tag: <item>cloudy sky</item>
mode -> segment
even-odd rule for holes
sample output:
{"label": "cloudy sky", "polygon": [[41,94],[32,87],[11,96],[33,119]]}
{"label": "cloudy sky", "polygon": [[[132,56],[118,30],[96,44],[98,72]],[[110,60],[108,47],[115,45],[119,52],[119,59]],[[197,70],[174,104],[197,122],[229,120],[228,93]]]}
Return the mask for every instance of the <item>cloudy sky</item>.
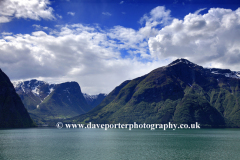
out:
{"label": "cloudy sky", "polygon": [[229,68],[232,70],[240,70],[240,4],[237,0],[231,1],[212,0],[207,1],[193,0],[169,0],[158,2],[158,0],[127,0],[123,1],[119,0],[104,0],[100,1],[94,0],[59,0],[55,1],[47,0],[0,0],[0,68],[9,76],[12,81],[35,79],[43,80],[52,83],[59,83],[67,81],[76,81],[80,84],[82,91],[89,94],[104,93],[108,93],[118,85],[126,80],[135,78],[148,73],[152,70],[167,64],[178,58],[186,58],[191,61],[205,67]]}

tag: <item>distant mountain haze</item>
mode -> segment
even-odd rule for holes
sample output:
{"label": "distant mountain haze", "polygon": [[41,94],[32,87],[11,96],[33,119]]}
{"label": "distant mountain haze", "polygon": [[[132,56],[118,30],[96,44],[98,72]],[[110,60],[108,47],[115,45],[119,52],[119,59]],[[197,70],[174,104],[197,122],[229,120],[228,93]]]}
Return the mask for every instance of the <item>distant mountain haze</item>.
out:
{"label": "distant mountain haze", "polygon": [[107,94],[102,93],[95,95],[90,95],[86,93],[83,94],[83,95],[89,105],[93,108],[94,108],[99,105],[102,101],[107,95]]}

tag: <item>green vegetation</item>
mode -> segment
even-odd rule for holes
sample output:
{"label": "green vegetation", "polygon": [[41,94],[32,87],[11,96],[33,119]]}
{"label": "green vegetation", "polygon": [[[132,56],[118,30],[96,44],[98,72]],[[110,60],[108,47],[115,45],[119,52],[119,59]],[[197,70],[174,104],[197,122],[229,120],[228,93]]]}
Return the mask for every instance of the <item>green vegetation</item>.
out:
{"label": "green vegetation", "polygon": [[91,111],[86,114],[82,115],[66,120],[66,122],[82,123],[86,123],[90,122],[95,123],[131,123],[135,122],[140,123],[166,123],[168,122],[188,124],[199,122],[201,126],[212,127],[240,127],[240,92],[239,88],[240,80],[226,77],[220,74],[212,74],[211,71],[190,62],[186,63],[176,60],[166,67],[162,67],[154,70],[148,74],[130,81],[124,83],[114,89],[104,100],[101,104]]}

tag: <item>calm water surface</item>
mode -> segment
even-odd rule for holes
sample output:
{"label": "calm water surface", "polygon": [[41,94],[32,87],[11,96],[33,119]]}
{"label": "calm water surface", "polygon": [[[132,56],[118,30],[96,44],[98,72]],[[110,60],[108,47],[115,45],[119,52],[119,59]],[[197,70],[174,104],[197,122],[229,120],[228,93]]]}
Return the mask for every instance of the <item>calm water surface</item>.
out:
{"label": "calm water surface", "polygon": [[43,129],[39,128],[33,129],[20,129],[0,130],[0,159],[19,160],[70,160],[74,159],[89,160],[112,160],[116,159],[123,160],[135,160],[146,159],[150,160],[159,159],[204,159],[211,159],[215,160],[226,159],[232,160],[236,159],[240,159],[240,129],[216,129],[180,130],[169,130],[165,131],[161,130],[138,129],[134,129],[130,131],[127,129],[110,129],[106,131],[102,129],[65,129],[47,128]]}

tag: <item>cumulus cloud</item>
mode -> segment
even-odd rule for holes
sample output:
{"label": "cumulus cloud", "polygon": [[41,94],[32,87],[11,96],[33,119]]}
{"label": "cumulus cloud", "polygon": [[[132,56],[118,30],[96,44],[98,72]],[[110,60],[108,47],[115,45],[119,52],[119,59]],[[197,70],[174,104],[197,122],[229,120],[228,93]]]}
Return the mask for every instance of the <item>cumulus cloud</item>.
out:
{"label": "cumulus cloud", "polygon": [[1,1],[0,2],[0,23],[4,23],[9,22],[14,18],[21,18],[37,20],[44,19],[51,20],[55,19],[54,15],[52,14],[53,10],[52,8],[48,6],[50,4],[49,0],[7,0],[3,0]]}
{"label": "cumulus cloud", "polygon": [[145,74],[156,68],[167,64],[176,58],[187,58],[195,63],[208,67],[216,67],[229,68],[233,70],[239,70],[240,50],[240,13],[240,9],[235,10],[216,8],[209,9],[208,13],[200,16],[199,11],[193,14],[189,13],[182,20],[174,18],[170,15],[170,11],[163,7],[156,7],[148,14],[144,15],[141,19],[143,26],[137,30],[120,26],[116,26],[107,30],[103,30],[98,26],[92,26],[79,24],[67,25],[58,25],[52,29],[45,30],[39,26],[41,29],[30,34],[2,34],[2,39],[0,39],[0,67],[10,76],[11,80],[28,79],[35,78],[56,83],[68,81],[77,81],[81,86],[83,91],[92,94],[103,92],[108,93],[115,87],[125,80],[135,78]]}
{"label": "cumulus cloud", "polygon": [[148,14],[145,14],[140,20],[139,22],[142,24],[146,23],[145,24],[144,27],[142,27],[139,31],[139,32],[147,37],[151,37],[156,36],[159,30],[159,28],[163,28],[162,27],[169,24],[172,20],[172,18],[170,14],[171,11],[170,10],[166,10],[164,6],[159,6],[155,8],[151,10],[152,11]]}
{"label": "cumulus cloud", "polygon": [[133,55],[140,54],[141,57],[146,58],[148,57],[147,50],[147,45],[148,47],[146,36],[138,31],[135,30],[131,28],[127,28],[120,26],[115,26],[112,30],[111,28],[107,34],[111,39],[117,39],[116,46],[118,50],[128,50],[128,53]]}
{"label": "cumulus cloud", "polygon": [[[12,80],[36,78],[55,83],[70,81],[78,81],[84,92],[93,94],[101,92],[108,93],[117,85],[127,79],[131,79],[146,73],[160,65],[160,62],[150,63],[143,63],[134,58],[122,58],[117,44],[105,31],[97,30],[96,27],[85,26],[80,24],[59,26],[59,30],[49,33],[49,34],[43,31],[37,31],[30,34],[21,34],[6,36],[0,40],[0,66],[9,76]],[[124,34],[121,39],[127,38]]]}
{"label": "cumulus cloud", "polygon": [[159,6],[155,8],[151,10],[152,11],[148,14],[146,14],[140,19],[140,23],[146,22],[146,24],[144,25],[156,26],[160,24],[162,24],[167,25],[172,18],[171,19],[170,13],[171,11],[170,10],[166,10],[164,6]]}
{"label": "cumulus cloud", "polygon": [[108,12],[102,12],[102,14],[107,16],[111,16],[112,14]]}
{"label": "cumulus cloud", "polygon": [[68,12],[66,13],[72,16],[76,15],[75,14],[75,12]]}
{"label": "cumulus cloud", "polygon": [[[55,29],[46,28],[49,30],[43,31],[47,29],[40,25],[33,25],[37,31],[30,34],[5,35],[0,41],[0,66],[9,76],[11,80],[28,79],[36,78],[39,79],[54,83],[58,83],[68,81],[77,81],[81,86],[83,91],[91,94],[95,94],[101,92],[108,93],[115,87],[127,79],[132,79],[147,73],[160,66],[169,63],[166,61],[151,61],[151,58],[148,53],[148,45],[147,41],[150,34],[144,31],[144,27],[139,30],[117,26],[107,30],[103,30],[98,26],[89,26],[80,24],[66,25],[57,25]],[[148,21],[162,21],[156,17],[152,20],[145,19]],[[111,14],[105,11],[103,14],[110,16]],[[156,15],[158,10],[158,9],[151,15]],[[153,29],[153,27],[148,27],[149,30]],[[161,8],[159,12],[164,12]]]}
{"label": "cumulus cloud", "polygon": [[168,57],[186,57],[195,62],[203,65],[207,65],[215,67],[219,67],[230,68],[235,70],[239,70],[240,50],[240,37],[237,35],[240,35],[240,9],[233,11],[229,9],[213,8],[203,15],[191,14],[191,13],[185,16],[183,20],[174,19],[171,24],[161,29],[155,37],[151,37],[148,42],[151,55],[156,58],[160,59]]}
{"label": "cumulus cloud", "polygon": [[165,9],[165,7],[160,7],[160,6],[151,10],[150,14],[146,14],[140,19],[140,23],[145,23],[145,25],[141,28],[139,30],[135,30],[131,28],[128,28],[120,26],[116,26],[108,31],[107,35],[112,39],[117,39],[116,44],[117,42],[117,49],[121,51],[122,50],[127,50],[127,51],[130,55],[130,57],[140,56],[141,58],[151,60],[152,58],[150,54],[149,55],[148,45],[148,41],[149,37],[152,37],[157,35],[159,30],[158,28],[159,26],[157,25],[165,25],[171,21],[170,11]]}

